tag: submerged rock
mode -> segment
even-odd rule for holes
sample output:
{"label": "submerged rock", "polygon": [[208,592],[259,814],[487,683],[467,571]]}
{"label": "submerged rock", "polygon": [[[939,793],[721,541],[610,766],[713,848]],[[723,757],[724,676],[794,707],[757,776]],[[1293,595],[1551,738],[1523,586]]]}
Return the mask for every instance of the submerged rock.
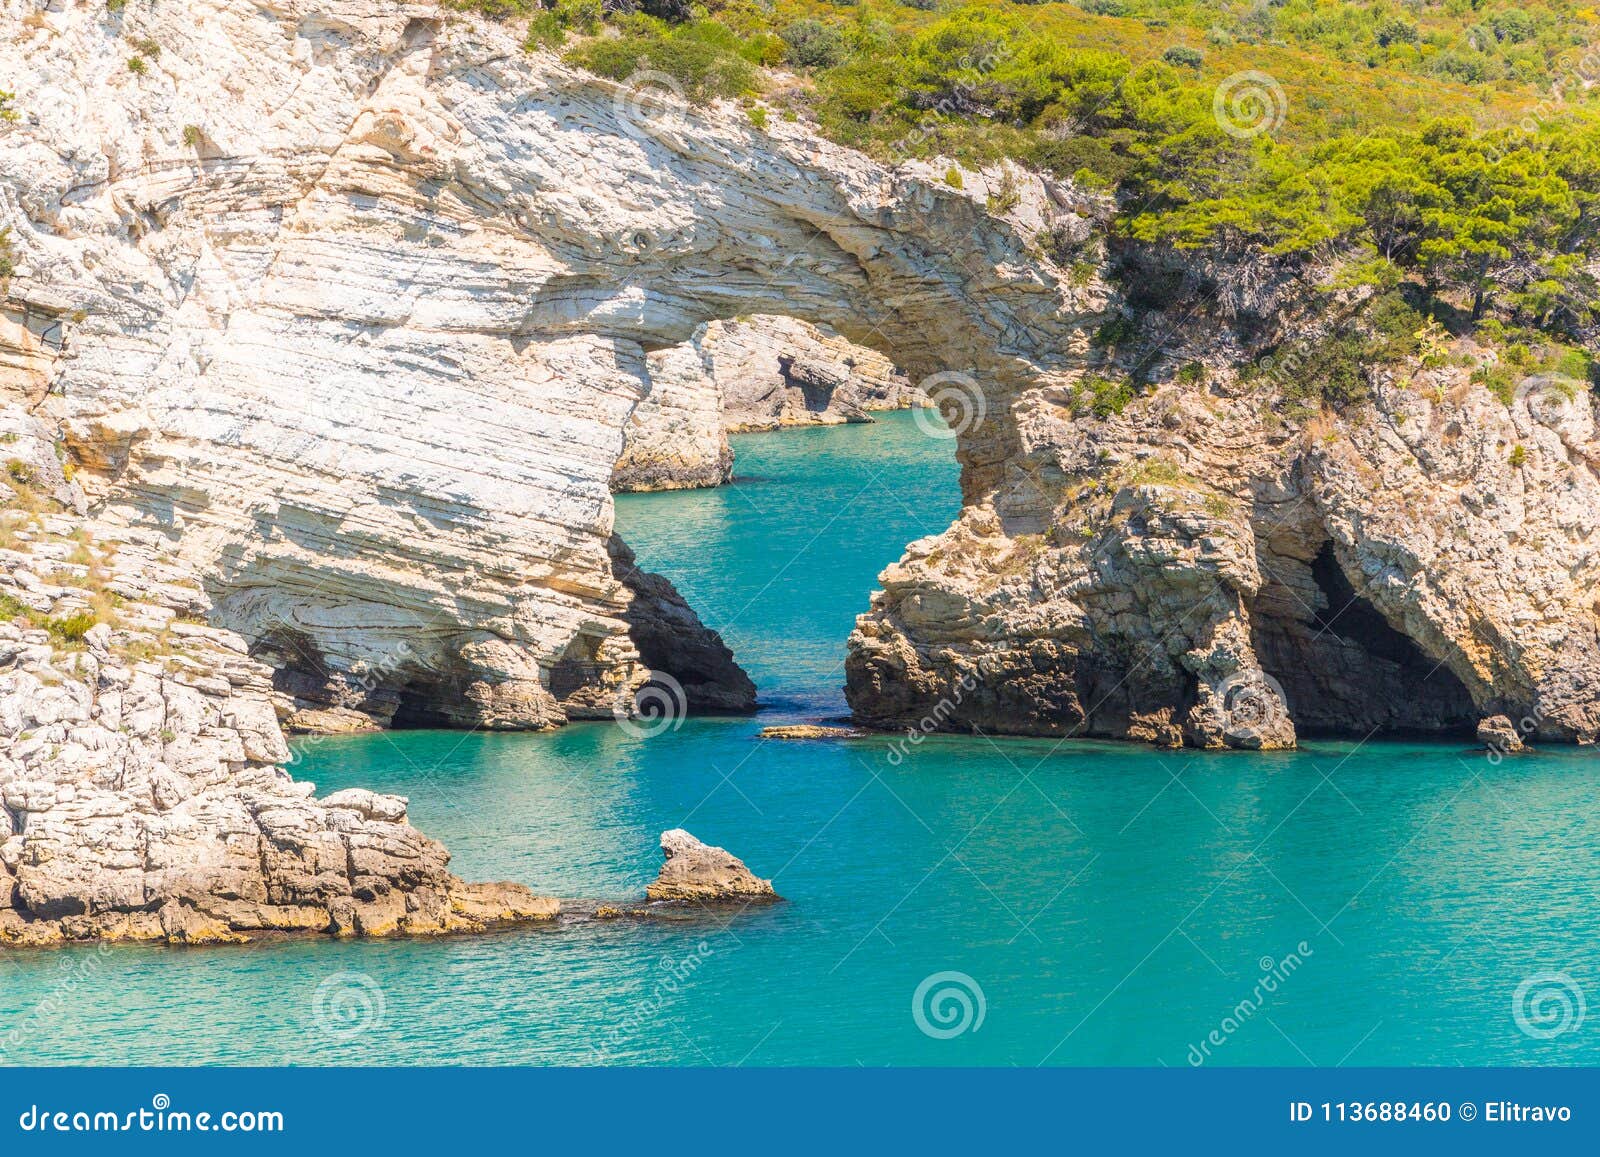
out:
{"label": "submerged rock", "polygon": [[653,901],[680,901],[698,903],[735,903],[778,899],[771,882],[756,877],[743,862],[722,848],[705,845],[685,830],[674,829],[662,832],[660,844],[666,860],[657,878],[647,889],[647,897]]}
{"label": "submerged rock", "polygon": [[841,738],[855,738],[863,736],[866,732],[857,728],[803,724],[770,726],[762,728],[759,737],[764,739],[803,740]]}

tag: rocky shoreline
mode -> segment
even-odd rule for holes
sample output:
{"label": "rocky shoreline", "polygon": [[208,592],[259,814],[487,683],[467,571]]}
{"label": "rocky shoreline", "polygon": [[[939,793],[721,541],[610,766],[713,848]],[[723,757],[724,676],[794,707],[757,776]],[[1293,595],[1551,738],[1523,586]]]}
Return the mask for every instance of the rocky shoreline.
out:
{"label": "rocky shoreline", "polygon": [[[535,729],[630,715],[646,688],[678,685],[686,710],[752,711],[757,693],[735,658],[665,578],[641,572],[615,532],[611,491],[725,482],[728,430],[860,420],[872,409],[936,402],[954,434],[964,506],[955,526],[906,547],[848,641],[847,698],[863,727],[1144,740],[1167,746],[1281,749],[1311,731],[1488,736],[1486,742],[1595,742],[1600,724],[1600,433],[1588,382],[1508,372],[1495,351],[1437,333],[1368,375],[1361,404],[1337,410],[1296,404],[1297,349],[1337,337],[1358,288],[1322,285],[1311,272],[1166,254],[1183,313],[1165,317],[1117,288],[1106,197],[1008,165],[973,173],[919,160],[887,167],[778,117],[761,129],[737,104],[643,110],[625,88],[523,48],[517,30],[422,4],[286,0],[269,11],[222,0],[232,19],[196,20],[181,5],[108,16],[85,5],[7,13],[0,56],[15,116],[0,127],[7,255],[0,323],[0,459],[6,466],[0,573],[0,944],[44,944],[92,938],[196,943],[281,934],[434,935],[556,919],[560,905],[517,884],[465,884],[394,797],[347,791],[324,798],[286,773],[283,731],[412,726]],[[166,49],[128,69],[121,23]],[[764,896],[755,880],[705,851],[737,895]],[[1277,368],[1245,375],[1266,349],[1287,350]]]}

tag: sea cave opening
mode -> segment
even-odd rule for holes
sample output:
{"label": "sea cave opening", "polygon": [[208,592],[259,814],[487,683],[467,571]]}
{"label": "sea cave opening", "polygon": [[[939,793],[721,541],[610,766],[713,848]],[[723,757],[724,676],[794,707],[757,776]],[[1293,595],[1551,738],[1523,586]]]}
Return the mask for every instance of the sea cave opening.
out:
{"label": "sea cave opening", "polygon": [[1281,684],[1297,729],[1302,736],[1363,737],[1374,734],[1470,738],[1479,715],[1466,687],[1447,665],[1429,657],[1415,640],[1394,626],[1369,600],[1359,595],[1338,560],[1332,541],[1325,541],[1308,565],[1309,583],[1296,583],[1298,590],[1314,592],[1310,606],[1302,596],[1259,604],[1252,610],[1252,642],[1264,671]]}

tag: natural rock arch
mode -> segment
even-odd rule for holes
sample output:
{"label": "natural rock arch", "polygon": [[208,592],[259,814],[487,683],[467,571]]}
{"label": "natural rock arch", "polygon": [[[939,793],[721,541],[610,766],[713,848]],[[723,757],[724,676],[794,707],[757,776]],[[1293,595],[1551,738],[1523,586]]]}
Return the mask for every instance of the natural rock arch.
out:
{"label": "natural rock arch", "polygon": [[[54,16],[60,36],[36,36],[17,86],[19,107],[41,111],[6,147],[26,268],[12,288],[22,302],[72,303],[66,356],[51,365],[52,400],[100,517],[153,556],[171,556],[206,577],[217,615],[294,672],[294,689],[339,708],[493,726],[540,726],[599,712],[644,677],[624,619],[632,594],[613,568],[608,480],[649,352],[683,342],[703,323],[763,311],[823,322],[921,376],[955,369],[1002,431],[1007,398],[1068,365],[1104,295],[1068,287],[1032,243],[1051,224],[1088,228],[1073,194],[1026,177],[1007,221],[986,212],[983,177],[956,191],[923,166],[890,171],[788,122],[758,132],[736,107],[694,112],[521,52],[511,31],[423,6],[327,11],[305,0],[268,13],[245,5],[227,27],[151,13],[167,53],[196,66],[182,84],[125,85],[107,56],[114,42],[75,10]],[[965,446],[969,490],[983,489],[1012,454],[1003,436]],[[116,79],[129,105],[92,121],[63,103]],[[575,694],[552,694],[551,674],[586,669]],[[184,122],[201,127],[203,148],[179,139]],[[294,117],[271,115],[293,96]]]}
{"label": "natural rock arch", "polygon": [[[933,550],[903,560],[852,643],[851,684],[859,712],[887,725],[924,715],[970,678],[985,690],[942,725],[1231,741],[1206,700],[1212,686],[1258,669],[1253,616],[1271,613],[1326,542],[1355,594],[1462,683],[1478,708],[1535,714],[1541,735],[1590,738],[1600,731],[1600,650],[1592,601],[1596,447],[1592,406],[1558,429],[1470,398],[1378,391],[1377,412],[1339,422],[1332,443],[1261,423],[1271,390],[1159,388],[1121,414],[1082,417],[1073,386],[1111,297],[1100,276],[1068,277],[1045,252],[1093,233],[1091,200],[1029,176],[968,174],[957,190],[931,165],[884,167],[778,118],[759,131],[733,106],[701,112],[522,53],[512,32],[427,5],[340,7],[296,0],[269,10],[238,3],[217,21],[193,22],[177,9],[143,13],[177,70],[133,78],[96,11],[48,12],[0,50],[23,121],[0,139],[8,218],[22,260],[9,290],[16,318],[53,318],[49,344],[25,321],[1,331],[11,395],[50,393],[40,411],[61,422],[98,517],[137,550],[206,576],[216,616],[254,640],[297,639],[333,681],[460,722],[522,728],[605,711],[644,676],[625,616],[635,596],[615,569],[608,483],[649,352],[685,342],[703,322],[768,311],[828,324],[920,377],[954,372],[971,414],[957,445],[966,511]],[[1176,319],[1178,354],[1224,362],[1212,318]],[[1434,520],[1421,527],[1374,505],[1372,477],[1411,493]],[[1494,493],[1531,493],[1520,529],[1497,521]],[[1463,463],[1477,493],[1466,515],[1451,505]],[[1511,442],[1540,449],[1532,468],[1505,466]],[[1541,597],[1535,615],[1508,585],[1508,569]]]}

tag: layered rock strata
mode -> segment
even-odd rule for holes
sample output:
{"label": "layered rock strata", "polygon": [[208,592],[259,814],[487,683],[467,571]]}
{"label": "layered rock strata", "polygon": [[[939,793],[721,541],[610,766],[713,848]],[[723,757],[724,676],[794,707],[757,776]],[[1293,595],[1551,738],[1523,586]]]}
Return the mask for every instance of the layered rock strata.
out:
{"label": "layered rock strata", "polygon": [[[984,209],[994,174],[951,190],[931,164],[888,169],[778,118],[763,132],[734,104],[693,111],[522,51],[518,30],[428,4],[291,0],[267,9],[233,0],[116,10],[6,0],[0,8],[0,65],[18,120],[0,129],[0,186],[15,257],[0,345],[7,392],[37,401],[62,425],[87,498],[105,524],[158,538],[204,583],[214,617],[275,666],[312,727],[382,722],[542,728],[623,705],[649,677],[625,618],[632,597],[611,566],[611,480],[629,420],[656,375],[694,369],[672,354],[705,326],[742,316],[791,315],[873,348],[916,380],[947,369],[981,375],[997,407],[1015,389],[1065,368],[1083,344],[1101,289],[1065,286],[1032,240],[1047,229],[1087,231],[1087,202],[1069,188],[1021,175],[1005,221]],[[1011,451],[996,444],[967,462],[972,487],[984,488]]]}
{"label": "layered rock strata", "polygon": [[0,511],[0,946],[38,946],[90,939],[220,944],[276,934],[321,933],[344,936],[433,935],[554,918],[560,905],[517,884],[467,884],[448,872],[448,852],[408,824],[405,799],[349,789],[317,799],[314,784],[294,781],[280,766],[290,756],[278,724],[269,668],[249,657],[236,633],[206,625],[193,613],[204,601],[194,576],[174,560],[155,558],[73,512],[76,487],[62,473],[49,427],[11,408],[0,409],[8,500]]}
{"label": "layered rock strata", "polygon": [[1049,735],[1099,735],[1208,746],[1271,747],[1293,744],[1296,733],[1427,733],[1469,738],[1481,716],[1512,715],[1540,738],[1590,743],[1600,731],[1600,614],[1594,596],[1600,546],[1600,468],[1593,396],[1585,382],[1519,393],[1510,403],[1473,381],[1473,370],[1493,354],[1458,341],[1440,369],[1415,360],[1375,374],[1370,404],[1285,421],[1281,379],[1242,385],[1226,363],[1209,367],[1206,382],[1167,380],[1118,412],[1095,412],[1082,394],[1037,389],[964,434],[968,443],[1022,439],[1004,483],[972,496],[955,527],[918,544],[881,576],[883,587],[850,639],[848,696],[859,719],[874,724]]}
{"label": "layered rock strata", "polygon": [[[1536,721],[1532,738],[1590,740],[1600,728],[1594,579],[1594,408],[1588,389],[1520,391],[1509,405],[1470,380],[1470,364],[1381,375],[1369,404],[1311,422],[1284,405],[1282,383],[1242,385],[1231,369],[1255,352],[1223,313],[1273,287],[1255,266],[1188,270],[1215,306],[1149,319],[1164,335],[1150,391],[1102,394],[1094,333],[1130,307],[1107,287],[1097,224],[1104,202],[1015,169],[965,174],[958,190],[935,164],[879,165],[778,117],[759,130],[732,104],[697,111],[521,51],[516,31],[426,5],[292,0],[276,6],[50,7],[4,0],[0,63],[19,119],[0,130],[0,186],[15,259],[0,337],[5,392],[61,424],[86,505],[108,530],[200,578],[212,617],[274,663],[309,710],[408,722],[532,728],[616,711],[650,676],[626,617],[635,596],[614,567],[609,489],[629,422],[658,375],[698,372],[682,351],[710,324],[773,314],[828,327],[924,383],[956,432],[965,511],[947,533],[911,546],[853,637],[847,670],[852,704],[864,722],[1270,747],[1311,729],[1460,731],[1489,714]],[[1269,320],[1278,340],[1320,332],[1288,308]],[[161,45],[130,71],[130,44]],[[683,420],[712,430],[709,408]]]}

